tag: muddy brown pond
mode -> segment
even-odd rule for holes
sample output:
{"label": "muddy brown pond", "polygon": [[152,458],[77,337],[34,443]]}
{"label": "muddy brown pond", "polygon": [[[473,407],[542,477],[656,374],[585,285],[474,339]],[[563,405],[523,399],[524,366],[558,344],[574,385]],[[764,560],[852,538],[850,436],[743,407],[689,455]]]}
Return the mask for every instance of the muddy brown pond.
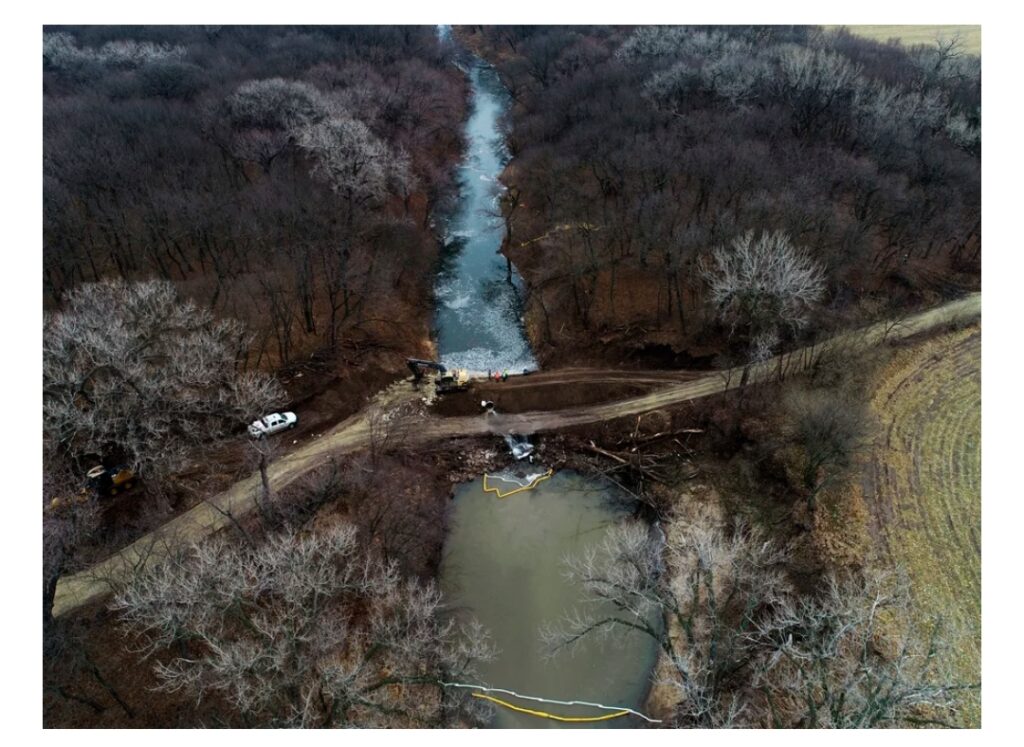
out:
{"label": "muddy brown pond", "polygon": [[[650,637],[637,633],[616,633],[609,639],[590,638],[572,651],[564,650],[549,658],[540,635],[541,626],[557,622],[581,603],[581,589],[564,577],[564,559],[600,542],[610,527],[629,513],[614,493],[579,474],[563,470],[531,489],[501,498],[483,490],[483,479],[463,484],[456,489],[441,571],[441,584],[450,602],[465,613],[474,615],[488,629],[500,654],[481,668],[482,684],[555,700],[582,700],[642,710],[657,649]],[[634,727],[643,725],[635,716],[628,716],[594,723],[570,724],[520,713],[496,705],[493,726],[501,728]],[[544,705],[500,695],[515,705],[564,715],[592,717],[605,713],[588,707]],[[491,479],[489,485],[514,490],[514,483]],[[534,467],[520,472],[526,478],[539,471]]]}

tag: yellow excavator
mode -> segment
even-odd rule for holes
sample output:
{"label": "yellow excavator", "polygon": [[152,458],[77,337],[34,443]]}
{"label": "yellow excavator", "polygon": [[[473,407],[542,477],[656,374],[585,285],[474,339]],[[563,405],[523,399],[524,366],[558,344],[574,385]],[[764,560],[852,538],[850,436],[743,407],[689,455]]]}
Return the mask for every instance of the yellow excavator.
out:
{"label": "yellow excavator", "polygon": [[100,465],[88,470],[86,485],[83,490],[90,489],[100,496],[114,496],[121,492],[131,490],[136,480],[136,476],[133,470],[127,465],[122,465],[114,467],[105,467]]}
{"label": "yellow excavator", "polygon": [[72,506],[86,503],[94,496],[102,497],[111,496],[131,490],[137,481],[137,476],[127,464],[109,468],[98,464],[86,473],[86,480],[77,494],[71,493],[54,497],[51,501],[49,507],[50,511],[58,511]]}
{"label": "yellow excavator", "polygon": [[441,394],[452,392],[465,391],[469,385],[469,375],[467,369],[459,368],[449,369],[442,364],[434,361],[410,358],[406,362],[413,374],[414,385],[418,385],[422,379],[426,370],[435,370],[438,375],[435,382],[436,393]]}

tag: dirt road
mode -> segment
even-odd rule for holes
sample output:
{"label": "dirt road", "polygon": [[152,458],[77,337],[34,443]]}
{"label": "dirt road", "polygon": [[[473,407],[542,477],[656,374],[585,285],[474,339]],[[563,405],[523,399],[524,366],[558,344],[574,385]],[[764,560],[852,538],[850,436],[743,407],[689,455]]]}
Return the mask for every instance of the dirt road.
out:
{"label": "dirt road", "polygon": [[503,389],[510,389],[570,383],[592,383],[596,384],[625,383],[657,384],[676,383],[699,377],[702,372],[695,371],[608,369],[600,369],[575,367],[536,372],[520,376],[512,376],[508,380],[494,386]]}
{"label": "dirt road", "polygon": [[[958,319],[970,320],[980,314],[981,300],[978,293],[895,322],[882,323],[837,336],[821,344],[782,355],[760,364],[711,373],[686,380],[692,373],[656,371],[617,372],[571,369],[534,374],[505,382],[507,386],[527,387],[553,383],[593,382],[595,378],[621,376],[651,379],[663,385],[650,393],[605,403],[552,411],[536,411],[487,417],[477,416],[440,418],[427,416],[396,418],[393,424],[405,444],[416,445],[453,437],[511,433],[528,434],[588,424],[648,412],[783,375],[793,375],[834,354],[850,355],[881,342],[905,337],[939,327]],[[102,598],[117,580],[160,557],[174,544],[200,539],[229,525],[231,515],[240,516],[254,508],[259,476],[251,475],[231,488],[179,516],[90,569],[61,579],[56,590],[53,612],[57,617]],[[332,428],[312,443],[274,462],[268,471],[273,489],[282,489],[333,455],[353,452],[369,444],[372,430],[370,410],[365,410]],[[397,412],[423,395],[410,387],[398,386],[378,396],[377,411]]]}

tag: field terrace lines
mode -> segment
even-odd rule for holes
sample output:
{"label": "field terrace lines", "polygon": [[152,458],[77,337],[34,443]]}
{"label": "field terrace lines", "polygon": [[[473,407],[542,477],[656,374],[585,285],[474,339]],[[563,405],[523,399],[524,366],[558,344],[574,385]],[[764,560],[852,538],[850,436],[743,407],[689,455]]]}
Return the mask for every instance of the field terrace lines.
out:
{"label": "field terrace lines", "polygon": [[[937,39],[947,40],[959,35],[965,52],[975,55],[981,55],[981,27],[977,25],[916,25],[847,25],[846,28],[856,35],[884,43],[893,38],[899,39],[904,46],[924,45],[934,46]],[[826,29],[834,29],[838,26],[825,26]]]}
{"label": "field terrace lines", "polygon": [[[936,614],[954,622],[965,634],[965,641],[957,649],[955,660],[959,676],[966,682],[980,681],[980,475],[981,453],[980,434],[981,400],[980,362],[981,334],[977,326],[936,338],[901,352],[880,374],[871,407],[885,434],[872,452],[868,473],[869,488],[866,493],[884,562],[905,568],[912,584],[918,614],[923,621]],[[975,722],[978,715],[973,706],[965,714],[967,725]]]}
{"label": "field terrace lines", "polygon": [[[800,372],[833,354],[849,355],[888,340],[898,339],[940,327],[956,320],[973,318],[980,313],[980,294],[972,294],[961,299],[903,319],[898,325],[883,323],[839,335],[813,347],[799,349],[755,365],[714,372],[686,381],[687,374],[660,371],[628,372],[626,376],[666,380],[663,386],[647,394],[606,403],[552,411],[538,411],[504,415],[440,418],[421,413],[395,419],[394,431],[406,447],[454,437],[509,433],[530,434],[632,416],[723,392],[729,389]],[[104,597],[118,579],[165,554],[172,544],[197,540],[229,525],[233,519],[254,509],[259,477],[253,474],[222,493],[179,516],[90,569],[59,579],[52,613],[58,617]],[[271,463],[268,474],[273,490],[280,490],[333,456],[356,451],[370,444],[372,429],[367,409],[336,426],[317,440]],[[389,389],[377,398],[377,407],[394,412],[418,401],[422,394],[408,386]],[[579,368],[576,372],[547,372],[524,377],[514,385],[527,387],[535,375],[539,384],[554,379],[564,383],[593,381],[594,372]],[[621,375],[604,371],[598,376]]]}

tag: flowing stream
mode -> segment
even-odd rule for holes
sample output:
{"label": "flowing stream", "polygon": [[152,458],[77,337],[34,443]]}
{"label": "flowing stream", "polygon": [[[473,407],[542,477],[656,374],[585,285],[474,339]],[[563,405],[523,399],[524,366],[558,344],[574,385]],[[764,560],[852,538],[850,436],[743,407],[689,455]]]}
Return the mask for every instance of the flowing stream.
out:
{"label": "flowing stream", "polygon": [[[546,658],[540,632],[542,626],[554,624],[579,605],[581,589],[564,578],[564,559],[600,541],[611,525],[624,517],[625,509],[608,488],[573,472],[562,471],[528,489],[503,498],[484,490],[483,478],[457,487],[441,570],[441,586],[457,608],[475,616],[487,627],[500,654],[482,668],[482,684],[551,699],[590,701],[639,709],[657,653],[655,643],[644,635],[618,633],[610,640],[587,639],[579,648]],[[445,247],[436,287],[437,306],[435,326],[439,356],[444,364],[478,371],[505,370],[515,374],[538,367],[522,327],[521,280],[499,252],[504,230],[498,209],[502,187],[498,178],[508,158],[499,124],[509,99],[494,69],[471,57],[464,67],[472,88],[471,112],[466,125],[467,153],[459,169],[460,192],[457,207],[442,225]],[[497,706],[494,727],[541,728],[573,725],[520,713]],[[523,460],[510,472],[488,478],[506,494],[547,469]],[[568,716],[595,716],[604,713],[586,707],[546,706],[502,695],[509,703]],[[626,716],[585,726],[637,726],[636,717]]]}
{"label": "flowing stream", "polygon": [[498,121],[508,105],[508,96],[495,71],[478,60],[473,58],[466,72],[472,87],[471,111],[465,127],[467,152],[458,169],[459,199],[454,213],[442,221],[442,233],[445,244],[435,290],[437,305],[435,324],[438,351],[442,362],[449,367],[463,367],[473,371],[506,370],[516,373],[536,369],[537,365],[523,330],[521,297],[522,279],[499,252],[504,234],[499,202],[503,188],[498,178],[508,158]]}

